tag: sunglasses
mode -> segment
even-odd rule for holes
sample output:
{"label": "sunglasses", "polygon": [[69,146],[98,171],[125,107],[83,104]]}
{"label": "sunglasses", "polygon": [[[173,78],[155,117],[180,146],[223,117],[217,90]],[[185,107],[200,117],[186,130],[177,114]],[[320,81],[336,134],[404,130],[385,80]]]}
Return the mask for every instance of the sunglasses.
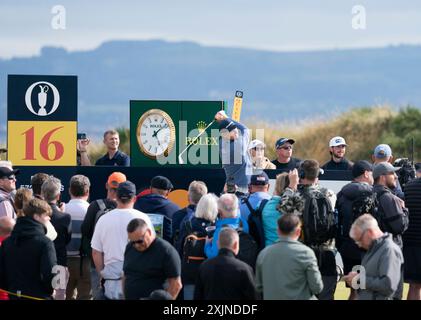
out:
{"label": "sunglasses", "polygon": [[134,245],[137,244],[143,244],[145,242],[145,238],[146,232],[145,232],[142,237],[141,236],[138,240],[130,241],[130,244]]}
{"label": "sunglasses", "polygon": [[139,240],[131,241],[129,242],[133,245],[138,244],[143,244],[144,242],[144,237],[140,238]]}
{"label": "sunglasses", "polygon": [[15,175],[11,175],[7,177],[3,177],[3,179],[14,180],[16,180],[16,176]]}
{"label": "sunglasses", "polygon": [[277,149],[279,149],[290,150],[294,148],[291,146],[286,146],[282,147],[278,147]]}

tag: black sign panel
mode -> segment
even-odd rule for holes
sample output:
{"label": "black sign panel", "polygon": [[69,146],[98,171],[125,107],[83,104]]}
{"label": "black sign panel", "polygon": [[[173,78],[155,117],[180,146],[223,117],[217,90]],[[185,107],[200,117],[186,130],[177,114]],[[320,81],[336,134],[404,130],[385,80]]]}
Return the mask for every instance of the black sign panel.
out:
{"label": "black sign panel", "polygon": [[77,76],[25,75],[8,75],[8,121],[77,121]]}

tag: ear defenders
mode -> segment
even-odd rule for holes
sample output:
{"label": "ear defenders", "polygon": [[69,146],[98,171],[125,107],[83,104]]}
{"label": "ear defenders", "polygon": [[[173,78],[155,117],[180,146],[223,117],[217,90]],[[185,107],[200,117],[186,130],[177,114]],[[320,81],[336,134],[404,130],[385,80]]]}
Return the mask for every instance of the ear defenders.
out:
{"label": "ear defenders", "polygon": [[304,179],[305,177],[305,173],[303,167],[303,161],[302,161],[299,166],[298,169],[298,174],[300,179]]}
{"label": "ear defenders", "polygon": [[[300,166],[298,168],[298,174],[300,179],[304,179],[305,177],[305,172],[303,168],[303,164],[304,162],[303,160],[300,164]],[[324,171],[321,167],[320,169],[319,167],[317,176],[319,177],[319,176],[324,174]]]}

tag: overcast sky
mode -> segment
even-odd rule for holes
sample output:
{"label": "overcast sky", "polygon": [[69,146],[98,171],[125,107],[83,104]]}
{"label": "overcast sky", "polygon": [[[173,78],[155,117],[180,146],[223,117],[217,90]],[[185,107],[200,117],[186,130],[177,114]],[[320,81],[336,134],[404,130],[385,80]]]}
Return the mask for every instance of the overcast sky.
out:
{"label": "overcast sky", "polygon": [[[376,47],[400,44],[421,44],[421,1],[407,0],[353,0],[160,0],[121,0],[117,1],[73,0],[52,1],[48,0],[0,0],[0,57],[7,58],[18,56],[28,56],[38,54],[41,47],[46,45],[61,46],[69,50],[86,50],[98,47],[103,41],[119,39],[162,39],[170,41],[193,41],[201,44],[231,47],[241,47],[271,50],[311,50],[341,48]],[[63,5],[66,10],[66,30],[56,30],[51,27],[51,21],[55,15],[50,12],[55,5]],[[352,28],[352,8],[356,5],[363,5],[366,11],[366,30],[356,30]]]}

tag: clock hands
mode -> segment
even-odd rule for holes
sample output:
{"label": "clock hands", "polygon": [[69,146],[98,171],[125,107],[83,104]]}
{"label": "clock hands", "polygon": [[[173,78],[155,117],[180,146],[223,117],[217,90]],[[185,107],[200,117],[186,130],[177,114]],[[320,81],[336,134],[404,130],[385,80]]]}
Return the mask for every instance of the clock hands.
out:
{"label": "clock hands", "polygon": [[152,137],[157,137],[157,135],[159,132],[160,131],[165,128],[168,128],[168,126],[166,123],[164,126],[160,128],[156,131],[154,131],[154,135],[153,133]]}

